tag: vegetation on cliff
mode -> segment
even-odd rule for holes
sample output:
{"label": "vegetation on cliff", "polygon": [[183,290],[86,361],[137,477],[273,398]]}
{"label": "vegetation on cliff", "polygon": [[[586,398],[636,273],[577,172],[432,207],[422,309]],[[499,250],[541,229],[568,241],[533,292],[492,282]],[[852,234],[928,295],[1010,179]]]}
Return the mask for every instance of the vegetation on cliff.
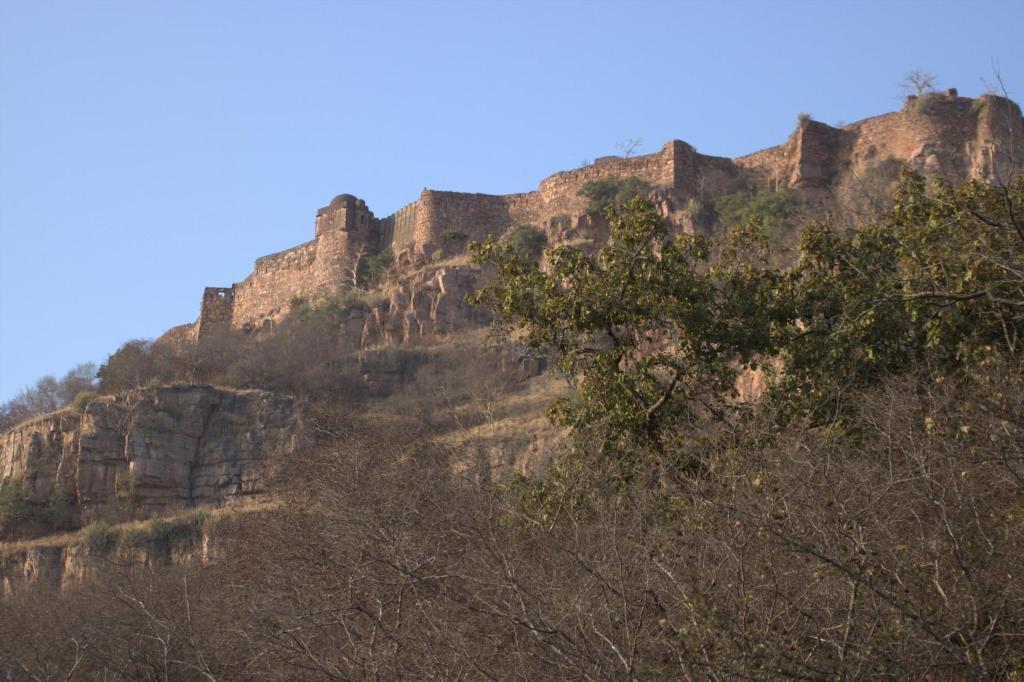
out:
{"label": "vegetation on cliff", "polygon": [[0,405],[0,431],[5,431],[18,422],[43,414],[54,411],[74,401],[80,394],[89,392],[96,388],[96,379],[97,367],[92,363],[83,363],[70,370],[60,379],[50,376],[41,377],[34,386],[25,388],[9,401]]}

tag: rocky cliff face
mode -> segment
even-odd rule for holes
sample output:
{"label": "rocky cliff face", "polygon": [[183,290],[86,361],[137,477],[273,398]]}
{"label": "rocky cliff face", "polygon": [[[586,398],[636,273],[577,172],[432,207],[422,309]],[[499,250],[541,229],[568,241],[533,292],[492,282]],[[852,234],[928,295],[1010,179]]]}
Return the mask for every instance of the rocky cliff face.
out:
{"label": "rocky cliff face", "polygon": [[173,386],[135,390],[119,396],[94,399],[79,414],[67,409],[28,421],[0,436],[0,488],[17,488],[28,510],[17,530],[21,535],[46,531],[43,511],[57,502],[67,506],[66,524],[76,528],[97,520],[113,522],[157,515],[199,504],[216,504],[232,498],[264,493],[277,454],[295,448],[299,433],[297,412],[292,400],[262,391],[233,391],[204,386]]}
{"label": "rocky cliff face", "polygon": [[13,548],[0,548],[0,596],[4,597],[41,587],[63,591],[88,585],[110,575],[114,571],[127,576],[168,566],[199,566],[208,564],[223,557],[223,548],[215,536],[197,528],[196,532],[169,537],[156,536],[129,542],[111,535],[109,547],[91,547],[79,541],[36,542]]}
{"label": "rocky cliff face", "polygon": [[358,338],[360,349],[381,345],[413,345],[417,342],[435,342],[445,340],[448,336],[465,328],[479,326],[490,319],[486,312],[466,304],[465,296],[478,285],[479,268],[465,266],[427,268],[409,277],[404,278],[389,291],[383,303],[356,315],[357,321],[351,338]]}
{"label": "rocky cliff face", "polygon": [[405,274],[385,287],[381,296],[373,302],[352,306],[344,311],[339,330],[340,343],[344,349],[355,353],[361,376],[372,396],[387,395],[409,380],[424,359],[417,348],[446,342],[459,333],[486,325],[491,319],[488,311],[470,306],[465,300],[466,294],[479,286],[480,268],[471,266],[436,264]]}

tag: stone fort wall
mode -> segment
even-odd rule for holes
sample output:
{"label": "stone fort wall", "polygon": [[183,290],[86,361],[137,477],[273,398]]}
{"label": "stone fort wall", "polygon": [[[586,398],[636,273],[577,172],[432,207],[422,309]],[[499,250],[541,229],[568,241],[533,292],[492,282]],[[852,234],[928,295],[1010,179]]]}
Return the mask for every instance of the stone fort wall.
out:
{"label": "stone fort wall", "polygon": [[383,219],[376,219],[363,200],[346,193],[316,212],[313,241],[258,259],[250,276],[229,288],[206,289],[194,334],[197,338],[215,328],[258,330],[270,326],[289,312],[294,299],[312,300],[339,294],[350,280],[353,258],[391,248],[400,264],[414,264],[463,250],[467,241],[499,235],[516,224],[529,224],[546,231],[551,242],[579,237],[600,240],[603,220],[587,214],[587,199],[578,195],[585,183],[611,177],[638,177],[651,185],[661,213],[683,226],[687,202],[746,188],[790,186],[813,190],[833,187],[837,178],[860,174],[881,161],[894,160],[954,181],[1007,168],[1015,144],[1024,147],[1024,121],[1017,105],[1001,97],[961,98],[954,91],[930,96],[926,104],[909,97],[902,111],[875,117],[840,128],[809,120],[801,121],[786,143],[735,159],[702,155],[684,142],[672,140],[655,153],[633,157],[603,157],[586,166],[554,174],[540,182],[536,191],[503,195],[424,190],[416,200]]}
{"label": "stone fort wall", "polygon": [[350,269],[355,254],[376,252],[378,248],[378,222],[363,201],[349,195],[341,195],[317,212],[314,227],[314,239],[293,248],[256,259],[252,274],[229,288],[209,288],[205,291],[194,336],[200,338],[217,330],[230,328],[251,331],[266,329],[289,313],[294,302],[311,301],[339,294],[350,277]]}
{"label": "stone fort wall", "polygon": [[656,153],[634,157],[603,157],[584,167],[557,173],[547,178],[532,192],[504,195],[493,195],[425,190],[416,203],[414,239],[394,243],[396,252],[410,251],[413,258],[427,258],[437,251],[445,253],[457,245],[452,236],[479,241],[489,235],[499,235],[510,227],[519,224],[528,224],[546,231],[550,239],[566,238],[566,229],[578,231],[580,236],[592,227],[594,217],[587,214],[589,200],[578,194],[586,183],[612,177],[636,177],[650,184],[665,203],[664,213],[668,215],[685,205],[686,200],[705,193],[719,194],[733,187],[737,181],[737,169],[729,159],[701,155],[684,142],[673,140]]}
{"label": "stone fort wall", "polygon": [[319,243],[314,240],[287,250],[257,259],[253,272],[241,282],[234,285],[234,308],[231,322],[234,327],[252,329],[261,327],[266,319],[272,320],[289,310],[292,298],[300,292],[313,290],[318,286],[317,259]]}
{"label": "stone fort wall", "polygon": [[395,213],[380,220],[378,246],[380,250],[390,248],[396,253],[413,249],[416,241],[416,224],[419,201],[408,204]]}
{"label": "stone fort wall", "polygon": [[932,93],[922,98],[908,96],[901,111],[869,118],[838,128],[814,121],[801,122],[786,143],[734,159],[735,163],[761,185],[818,188],[828,187],[840,176],[862,176],[874,166],[886,161],[905,163],[922,172],[954,183],[970,178],[985,178],[1000,174],[1004,176],[1011,165],[1019,167],[1024,159],[1024,124],[1019,106],[1006,98],[988,95],[975,99],[958,96],[954,89],[943,93]]}
{"label": "stone fort wall", "polygon": [[577,194],[586,182],[617,176],[636,176],[656,187],[672,189],[683,174],[679,166],[684,160],[692,166],[695,155],[689,146],[674,140],[657,153],[629,158],[604,157],[585,167],[558,173],[542,181],[536,191],[509,195],[493,195],[432,190],[424,190],[418,199],[385,218],[376,219],[363,200],[347,194],[336,196],[329,205],[317,211],[314,226],[314,239],[291,249],[257,259],[252,274],[229,288],[209,289],[220,293],[205,295],[196,327],[198,337],[222,327],[254,331],[270,327],[287,314],[296,300],[311,300],[338,294],[347,284],[354,255],[361,250],[369,255],[390,247],[402,263],[418,263],[438,255],[463,250],[467,241],[484,239],[488,235],[497,236],[515,224],[529,224],[542,228],[588,225],[587,200]]}

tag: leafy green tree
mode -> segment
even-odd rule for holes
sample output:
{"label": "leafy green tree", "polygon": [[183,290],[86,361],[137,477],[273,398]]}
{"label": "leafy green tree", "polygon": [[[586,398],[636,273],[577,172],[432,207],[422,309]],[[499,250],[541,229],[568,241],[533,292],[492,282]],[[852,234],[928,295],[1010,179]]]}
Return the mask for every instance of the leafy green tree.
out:
{"label": "leafy green tree", "polygon": [[635,176],[624,177],[612,176],[586,182],[579,191],[579,195],[590,200],[587,208],[588,212],[598,215],[605,215],[610,208],[624,205],[634,198],[643,196],[649,193],[651,189],[649,183]]}
{"label": "leafy green tree", "polygon": [[[710,242],[694,235],[672,236],[653,206],[639,197],[609,209],[611,237],[594,256],[565,244],[549,250],[545,269],[507,244],[490,241],[470,247],[477,261],[495,266],[496,279],[470,296],[470,302],[492,307],[507,328],[521,328],[530,347],[554,349],[560,369],[577,384],[573,398],[555,403],[549,414],[556,423],[597,438],[598,451],[614,461],[627,461],[650,454],[667,466],[670,447],[700,423],[703,416],[727,408],[739,368],[756,365],[758,357],[772,351],[774,303],[764,297],[776,287],[777,273],[760,267],[736,249],[723,264],[709,269]],[[693,470],[700,462],[687,461],[670,464]]]}
{"label": "leafy green tree", "polygon": [[785,368],[782,390],[808,398],[819,408],[833,403],[847,390],[913,367],[931,367],[944,372],[968,362],[983,361],[995,352],[1019,352],[1024,327],[1024,177],[1018,176],[1007,186],[993,186],[971,181],[956,189],[940,183],[929,185],[921,175],[905,173],[886,218],[846,236],[823,224],[809,226],[802,237],[800,261],[787,275],[781,296],[791,301],[795,315],[782,343]]}
{"label": "leafy green tree", "polygon": [[512,227],[502,240],[510,246],[517,255],[528,260],[537,260],[541,255],[547,242],[546,234],[531,225],[522,224]]}
{"label": "leafy green tree", "polygon": [[17,524],[28,519],[31,515],[31,508],[25,488],[23,484],[15,482],[0,486],[0,533],[8,536]]}
{"label": "leafy green tree", "polygon": [[[690,235],[672,236],[652,206],[640,197],[609,209],[611,237],[593,257],[567,245],[548,250],[544,269],[507,245],[490,241],[471,247],[478,262],[494,265],[496,278],[469,298],[493,309],[507,329],[520,330],[529,345],[554,351],[561,369],[577,384],[573,396],[552,406],[553,421],[583,434],[613,461],[628,461],[647,453],[665,462],[704,427],[738,409],[731,399],[737,373],[768,364],[775,394],[798,413],[832,420],[851,391],[911,368],[931,367],[942,373],[1004,352],[1017,353],[1024,331],[1024,178],[1002,187],[972,182],[955,189],[939,184],[929,187],[923,177],[907,172],[884,219],[848,235],[822,223],[809,226],[803,234],[798,263],[784,270],[767,266],[768,227],[756,213],[721,239],[713,261],[711,241]],[[690,455],[681,455],[691,470],[700,464]]]}
{"label": "leafy green tree", "polygon": [[359,286],[366,287],[373,287],[380,283],[383,279],[385,274],[393,267],[395,259],[393,251],[389,248],[385,248],[378,253],[362,258],[358,264],[357,279]]}
{"label": "leafy green tree", "polygon": [[770,238],[774,240],[796,228],[802,203],[798,194],[789,188],[776,191],[766,190],[753,194],[738,192],[722,196],[714,202],[714,211],[718,224],[726,229],[744,225],[753,220],[759,223]]}
{"label": "leafy green tree", "polygon": [[51,496],[47,502],[43,515],[53,529],[66,529],[71,527],[71,503],[66,494],[60,491],[55,491]]}

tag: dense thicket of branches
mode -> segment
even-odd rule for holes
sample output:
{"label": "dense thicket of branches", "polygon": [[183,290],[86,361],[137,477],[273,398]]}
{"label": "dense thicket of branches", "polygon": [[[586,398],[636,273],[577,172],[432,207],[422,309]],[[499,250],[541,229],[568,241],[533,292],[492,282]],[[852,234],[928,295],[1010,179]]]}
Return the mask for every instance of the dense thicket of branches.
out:
{"label": "dense thicket of branches", "polygon": [[1019,365],[999,364],[939,386],[913,375],[892,379],[864,392],[844,427],[792,428],[771,437],[774,415],[766,412],[717,442],[707,472],[683,483],[651,488],[638,478],[626,485],[605,479],[570,458],[544,482],[521,481],[495,490],[450,477],[446,451],[422,447],[405,460],[393,456],[428,434],[382,434],[378,427],[319,417],[320,445],[290,461],[291,484],[284,508],[221,530],[228,559],[200,570],[169,569],[119,578],[114,563],[103,585],[61,596],[21,595],[0,604],[0,670],[20,679],[96,679],[609,679],[714,678],[1010,677],[1021,670],[1024,588],[1017,563],[1024,536],[1021,514],[1024,374]]}

